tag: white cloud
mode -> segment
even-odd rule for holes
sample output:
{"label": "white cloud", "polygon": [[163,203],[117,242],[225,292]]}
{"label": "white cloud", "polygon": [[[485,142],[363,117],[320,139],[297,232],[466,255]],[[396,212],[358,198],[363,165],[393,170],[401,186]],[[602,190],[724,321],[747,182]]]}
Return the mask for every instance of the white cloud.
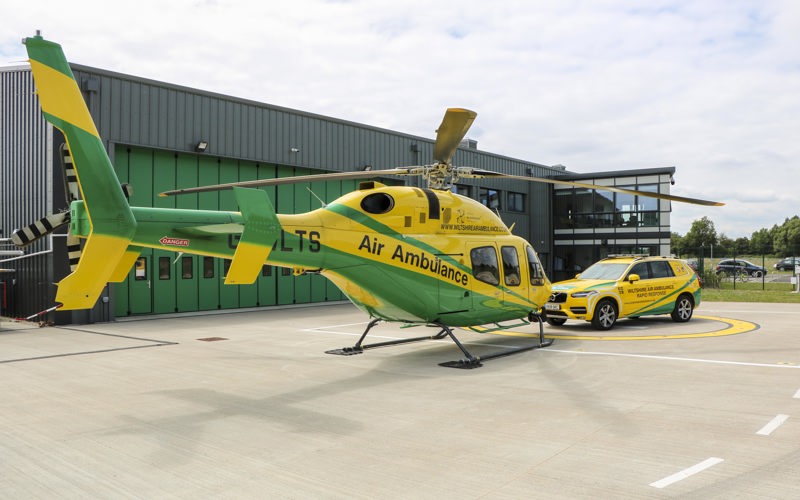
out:
{"label": "white cloud", "polygon": [[62,44],[71,61],[431,137],[446,106],[465,106],[480,113],[470,134],[484,150],[546,164],[563,164],[579,172],[676,165],[675,194],[724,200],[729,206],[712,209],[673,204],[673,230],[685,234],[694,220],[707,214],[728,237],[746,236],[798,213],[795,158],[800,158],[800,62],[797,56],[800,3],[792,1],[570,1],[424,2],[297,0],[293,2],[245,2],[221,0],[159,2],[146,0],[124,10],[96,0],[73,2],[67,10],[56,0],[34,0],[5,11],[0,30],[0,62],[24,59],[20,38],[42,28],[45,36]]}

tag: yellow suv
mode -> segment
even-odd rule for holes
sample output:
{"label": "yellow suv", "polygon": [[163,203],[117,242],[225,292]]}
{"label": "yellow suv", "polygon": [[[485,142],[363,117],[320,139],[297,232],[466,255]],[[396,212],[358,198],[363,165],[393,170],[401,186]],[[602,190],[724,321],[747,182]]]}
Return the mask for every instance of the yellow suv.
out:
{"label": "yellow suv", "polygon": [[684,260],[669,257],[613,256],[595,263],[573,279],[554,283],[552,287],[552,293],[545,305],[546,320],[550,325],[559,326],[564,324],[567,319],[590,321],[594,329],[605,330],[612,328],[618,318],[662,314],[670,314],[675,322],[685,322],[691,320],[693,309],[701,303],[701,288],[697,275]]}

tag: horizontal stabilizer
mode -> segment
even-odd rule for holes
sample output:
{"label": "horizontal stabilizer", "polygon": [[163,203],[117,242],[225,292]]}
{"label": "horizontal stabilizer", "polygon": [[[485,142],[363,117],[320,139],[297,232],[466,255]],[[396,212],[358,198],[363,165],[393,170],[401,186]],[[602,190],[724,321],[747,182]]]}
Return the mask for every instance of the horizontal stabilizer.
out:
{"label": "horizontal stabilizer", "polygon": [[234,187],[233,190],[245,223],[241,238],[237,246],[232,262],[225,280],[225,284],[249,284],[255,281],[280,233],[280,224],[274,209],[270,202],[266,192],[262,190]]}

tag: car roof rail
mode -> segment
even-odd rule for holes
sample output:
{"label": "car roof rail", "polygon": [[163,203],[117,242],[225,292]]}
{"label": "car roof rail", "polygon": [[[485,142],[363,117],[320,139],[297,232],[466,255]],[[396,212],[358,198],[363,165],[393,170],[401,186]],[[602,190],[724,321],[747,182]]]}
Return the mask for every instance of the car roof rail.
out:
{"label": "car roof rail", "polygon": [[605,258],[641,258],[650,257],[652,256],[648,253],[631,254],[610,254]]}

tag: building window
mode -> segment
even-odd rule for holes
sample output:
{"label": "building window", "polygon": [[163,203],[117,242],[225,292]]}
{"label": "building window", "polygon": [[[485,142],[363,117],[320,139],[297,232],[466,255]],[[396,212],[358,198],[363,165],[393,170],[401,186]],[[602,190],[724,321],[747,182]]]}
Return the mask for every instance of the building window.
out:
{"label": "building window", "polygon": [[555,190],[554,213],[554,217],[555,229],[572,229],[574,226],[573,189],[568,189],[564,190]]}
{"label": "building window", "polygon": [[147,257],[139,257],[136,262],[135,267],[135,280],[148,280],[147,273]]}
{"label": "building window", "polygon": [[466,197],[471,197],[471,186],[465,185],[456,184],[451,187],[451,191],[456,194]]}
{"label": "building window", "polygon": [[159,257],[159,280],[167,280],[171,279],[171,268],[170,257]]}
{"label": "building window", "polygon": [[[590,229],[656,227],[660,225],[659,199],[624,193],[618,193],[605,190],[593,190],[582,188],[574,189],[562,189],[554,191],[554,219],[555,229]],[[658,184],[619,186],[627,189],[658,193]]]}
{"label": "building window", "polygon": [[[616,193],[616,201],[615,205],[616,211],[616,227],[630,227],[657,226],[660,218],[658,213],[659,203],[659,199],[624,193]],[[628,189],[657,193],[659,187],[655,184],[650,184],[646,185],[639,185],[619,186]]]}
{"label": "building window", "polygon": [[479,195],[480,203],[494,210],[501,210],[500,201],[500,194],[498,190],[491,189],[485,188],[480,188]]}
{"label": "building window", "polygon": [[509,211],[518,212],[525,212],[524,201],[525,197],[523,193],[509,192],[507,196],[508,201],[507,205]]}
{"label": "building window", "polygon": [[213,257],[205,256],[203,259],[203,278],[213,278],[215,274],[215,263]]}
{"label": "building window", "polygon": [[193,257],[189,256],[185,256],[181,258],[182,272],[182,279],[193,279]]}

